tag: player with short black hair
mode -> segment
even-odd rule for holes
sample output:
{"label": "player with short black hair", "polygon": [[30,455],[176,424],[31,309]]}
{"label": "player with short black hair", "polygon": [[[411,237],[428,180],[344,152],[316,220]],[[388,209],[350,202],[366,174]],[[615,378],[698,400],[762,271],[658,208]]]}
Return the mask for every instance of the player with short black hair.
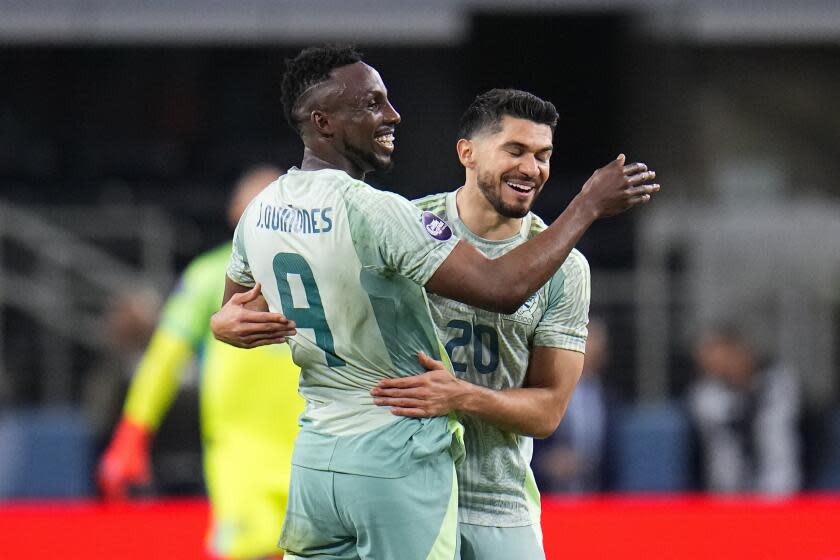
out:
{"label": "player with short black hair", "polygon": [[[530,465],[534,437],[547,437],[557,428],[582,371],[590,292],[590,275],[587,260],[574,249],[554,276],[513,314],[492,313],[429,293],[432,315],[457,377],[453,377],[443,363],[422,356],[421,363],[431,371],[417,376],[382,380],[372,392],[378,405],[391,407],[394,414],[416,417],[430,417],[456,412],[465,429],[466,458],[457,468],[459,487],[459,520],[462,560],[543,560],[539,495]],[[465,183],[458,189],[421,198],[414,204],[443,218],[458,236],[492,258],[502,256],[547,229],[545,223],[530,210],[548,179],[556,113],[553,105],[525,91],[495,89],[476,97],[461,122],[468,123],[457,143],[458,157],[465,169]]]}
{"label": "player with short black hair", "polygon": [[328,45],[319,47],[310,47],[303,50],[294,58],[286,60],[286,70],[283,76],[281,87],[281,101],[286,119],[290,126],[300,135],[300,126],[302,117],[294,114],[303,94],[316,85],[328,79],[331,71],[335,68],[355,63],[361,61],[361,55],[353,46]]}
{"label": "player with short black hair", "polygon": [[522,90],[497,88],[478,95],[463,114],[459,123],[458,138],[471,139],[478,132],[497,132],[501,130],[501,121],[503,116],[525,119],[535,123],[547,125],[554,132],[559,116],[555,106],[550,101],[544,100],[533,94]]}

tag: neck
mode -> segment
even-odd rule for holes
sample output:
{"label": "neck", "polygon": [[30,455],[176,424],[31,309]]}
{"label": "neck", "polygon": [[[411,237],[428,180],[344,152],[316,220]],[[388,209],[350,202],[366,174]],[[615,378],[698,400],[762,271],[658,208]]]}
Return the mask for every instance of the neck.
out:
{"label": "neck", "polygon": [[477,183],[469,181],[457,192],[456,199],[459,218],[470,231],[482,238],[490,240],[501,240],[508,239],[519,233],[522,223],[522,218],[508,218],[498,213],[480,190]]}
{"label": "neck", "polygon": [[328,149],[314,149],[309,146],[305,146],[303,159],[301,164],[300,169],[306,171],[312,171],[326,169],[332,169],[344,171],[354,179],[364,180],[366,172],[354,165],[346,158],[334,150]]}

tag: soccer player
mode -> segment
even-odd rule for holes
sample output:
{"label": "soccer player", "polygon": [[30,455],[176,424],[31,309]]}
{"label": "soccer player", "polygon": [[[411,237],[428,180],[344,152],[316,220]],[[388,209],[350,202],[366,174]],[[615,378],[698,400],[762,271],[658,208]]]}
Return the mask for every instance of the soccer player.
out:
{"label": "soccer player", "polygon": [[[205,476],[213,514],[207,540],[209,553],[218,558],[262,558],[282,555],[276,546],[277,529],[283,521],[290,475],[290,459],[299,416],[304,404],[297,392],[296,368],[287,345],[267,346],[256,351],[244,351],[215,340],[209,329],[209,318],[218,307],[224,288],[222,277],[231,256],[230,242],[196,257],[186,269],[175,292],[169,297],[157,328],[132,381],[121,420],[98,468],[98,482],[106,499],[126,499],[130,485],[150,483],[150,449],[152,437],[173,400],[186,365],[194,356],[201,355],[200,404]],[[273,167],[258,167],[244,174],[237,184],[230,202],[228,218],[233,228],[252,197],[283,172]],[[259,335],[249,334],[250,341]]]}
{"label": "soccer player", "polygon": [[[404,198],[372,188],[362,181],[367,172],[390,167],[399,115],[390,103],[381,76],[350,48],[323,47],[304,50],[288,64],[281,95],[287,119],[304,141],[303,161],[257,196],[242,216],[234,236],[234,248],[226,279],[225,302],[261,284],[269,307],[294,321],[298,333],[290,339],[295,362],[301,366],[300,391],[307,401],[293,455],[289,504],[280,543],[290,557],[333,558],[455,558],[457,554],[457,491],[454,463],[463,457],[461,427],[450,415],[425,418],[398,417],[375,405],[369,392],[381,378],[398,377],[415,370],[418,352],[446,361],[429,314],[425,290],[494,312],[513,313],[556,272],[592,221],[647,201],[658,189],[644,164],[624,165],[623,155],[595,173],[564,213],[545,232],[495,260],[455,238],[449,225],[431,212],[422,212]],[[517,196],[528,197],[540,184],[516,183]],[[228,337],[213,318],[216,337],[238,343],[237,336]]]}
{"label": "soccer player", "polygon": [[[429,293],[432,315],[457,377],[453,377],[443,364],[422,355],[422,364],[431,370],[421,375],[381,380],[372,392],[378,405],[389,406],[396,415],[415,417],[437,416],[456,411],[465,429],[466,459],[457,468],[459,491],[459,519],[462,560],[544,559],[540,526],[540,501],[530,464],[533,437],[548,437],[557,427],[582,371],[590,290],[589,268],[583,255],[574,249],[554,276],[512,314],[492,313]],[[452,192],[437,194],[415,201],[419,207],[444,219],[458,236],[492,258],[502,256],[547,228],[541,219],[529,211],[548,178],[554,128],[559,117],[553,104],[523,91],[495,89],[478,96],[461,118],[457,154],[466,171],[465,185]]]}

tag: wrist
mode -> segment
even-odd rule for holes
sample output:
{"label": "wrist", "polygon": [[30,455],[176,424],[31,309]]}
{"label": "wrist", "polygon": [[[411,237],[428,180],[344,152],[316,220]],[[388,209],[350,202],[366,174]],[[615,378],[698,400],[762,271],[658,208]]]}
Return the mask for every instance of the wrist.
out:
{"label": "wrist", "polygon": [[567,207],[566,211],[570,213],[570,219],[583,220],[585,226],[587,227],[596,221],[602,216],[596,204],[589,200],[587,196],[582,192],[577,194]]}
{"label": "wrist", "polygon": [[455,402],[455,408],[458,413],[475,414],[480,413],[482,409],[483,393],[488,390],[482,387],[460,379],[457,381],[460,385],[461,389]]}
{"label": "wrist", "polygon": [[153,433],[149,428],[136,421],[124,415],[116,427],[112,445],[116,448],[139,449],[148,449],[150,445]]}

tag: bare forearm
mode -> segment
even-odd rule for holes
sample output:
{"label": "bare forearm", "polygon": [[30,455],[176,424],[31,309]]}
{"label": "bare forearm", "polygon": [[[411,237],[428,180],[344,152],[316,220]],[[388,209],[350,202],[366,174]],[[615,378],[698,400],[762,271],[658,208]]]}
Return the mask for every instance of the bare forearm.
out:
{"label": "bare forearm", "polygon": [[280,313],[273,313],[269,311],[268,305],[261,293],[261,287],[259,283],[250,289],[226,278],[225,290],[222,307],[211,317],[210,326],[215,339],[240,348],[252,348],[265,345],[285,343],[287,338],[296,334],[295,324]]}
{"label": "bare forearm", "polygon": [[650,200],[651,195],[659,190],[659,184],[645,184],[655,177],[655,173],[647,170],[646,164],[636,163],[625,166],[623,155],[595,172],[569,206],[547,230],[498,259],[490,260],[466,243],[459,243],[426,284],[427,291],[497,313],[513,313],[560,267],[584,233],[596,219],[614,215]]}
{"label": "bare forearm", "polygon": [[471,384],[472,389],[465,394],[462,401],[458,407],[458,411],[477,417],[501,429],[530,437],[543,438],[550,436],[556,429],[566,408],[558,406],[556,395],[550,388],[517,388],[497,391]]}
{"label": "bare forearm", "polygon": [[[426,286],[431,292],[487,310],[506,314],[515,312],[532,294],[545,284],[566,259],[595,218],[594,213],[586,210],[582,202],[576,198],[548,229],[528,242],[496,259],[488,259],[471,247],[464,244],[458,246],[451,256],[441,266]],[[460,266],[454,261],[467,262],[467,266]]]}
{"label": "bare forearm", "polygon": [[226,304],[231,298],[235,294],[240,293],[244,293],[250,290],[252,288],[245,286],[241,285],[237,283],[232,280],[227,276],[225,276],[225,287],[223,296],[222,305]]}
{"label": "bare forearm", "polygon": [[555,431],[566,411],[575,387],[581,375],[583,364],[583,354],[569,350],[538,346],[531,351],[525,387],[495,391],[462,381],[466,388],[459,400],[458,410],[481,418],[500,428],[538,438],[548,437]]}
{"label": "bare forearm", "polygon": [[[490,273],[489,277],[494,278],[495,301],[505,301],[509,307],[505,312],[513,313],[534,293],[547,282],[568,257],[583,235],[596,219],[594,212],[588,211],[577,197],[552,224],[549,228],[526,244],[521,245],[491,263],[497,267],[503,267],[498,277]],[[512,285],[516,287],[512,297],[504,294],[511,292]]]}

